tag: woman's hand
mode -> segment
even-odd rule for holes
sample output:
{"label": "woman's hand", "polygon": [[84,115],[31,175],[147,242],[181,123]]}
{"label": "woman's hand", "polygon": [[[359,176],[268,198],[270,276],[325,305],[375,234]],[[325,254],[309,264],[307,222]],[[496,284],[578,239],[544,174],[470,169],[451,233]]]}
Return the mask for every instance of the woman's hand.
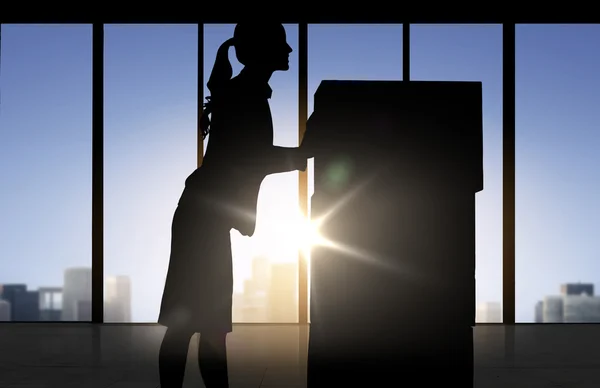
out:
{"label": "woman's hand", "polygon": [[290,147],[272,146],[271,150],[272,152],[270,156],[266,159],[266,165],[264,165],[265,171],[264,169],[265,175],[287,172],[298,171],[298,170],[302,171],[306,170],[308,160],[311,156],[305,151],[307,150],[300,147]]}

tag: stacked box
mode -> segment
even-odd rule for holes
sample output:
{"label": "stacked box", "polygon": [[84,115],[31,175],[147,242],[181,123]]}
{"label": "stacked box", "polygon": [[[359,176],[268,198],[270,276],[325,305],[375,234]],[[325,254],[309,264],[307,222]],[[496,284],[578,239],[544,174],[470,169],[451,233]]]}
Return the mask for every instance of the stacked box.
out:
{"label": "stacked box", "polygon": [[325,376],[331,375],[336,385],[345,386],[335,366],[357,365],[349,383],[356,383],[363,377],[366,383],[390,370],[394,376],[402,369],[405,375],[418,371],[421,365],[431,369],[433,365],[458,371],[463,366],[472,367],[472,355],[472,329],[475,311],[475,194],[483,189],[482,144],[482,85],[478,82],[329,81],[323,81],[315,94],[314,112],[309,119],[303,145],[314,150],[314,170],[315,188],[311,205],[312,219],[320,222],[320,234],[331,243],[313,247],[311,258],[310,332],[309,351],[309,388],[329,386]]}

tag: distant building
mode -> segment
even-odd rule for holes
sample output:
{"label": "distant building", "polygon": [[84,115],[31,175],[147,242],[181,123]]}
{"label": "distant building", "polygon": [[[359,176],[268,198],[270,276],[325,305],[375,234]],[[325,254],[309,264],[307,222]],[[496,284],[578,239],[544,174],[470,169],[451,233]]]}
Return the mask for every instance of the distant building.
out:
{"label": "distant building", "polygon": [[271,266],[271,274],[270,285],[268,293],[269,305],[268,303],[269,322],[277,323],[278,322],[298,322],[297,290],[297,263],[276,263]]}
{"label": "distant building", "polygon": [[232,320],[234,323],[238,323],[245,322],[243,315],[244,304],[245,300],[245,295],[242,293],[234,293],[233,298],[232,316]]}
{"label": "distant building", "polygon": [[594,297],[594,285],[590,283],[568,283],[560,285],[560,296],[546,296],[543,301],[536,304],[536,322],[551,323],[578,323],[589,322],[600,323],[600,298]]}
{"label": "distant building", "polygon": [[241,314],[241,322],[250,323],[263,323],[268,322],[268,312],[266,304],[266,298],[264,294],[260,295],[248,296],[244,296],[244,303]]}
{"label": "distant building", "polygon": [[9,302],[10,313],[11,321],[38,321],[40,313],[39,308],[39,295],[37,291],[28,291],[26,284],[5,284],[3,287],[2,299],[3,299]]}
{"label": "distant building", "polygon": [[263,289],[264,287],[256,282],[254,278],[244,280],[244,286],[243,301],[241,309],[241,315],[240,322],[250,322],[254,323],[267,322],[268,318],[267,313],[267,298],[266,300],[267,293]]}
{"label": "distant building", "polygon": [[24,284],[4,284],[2,287],[2,293],[1,297],[9,303],[11,320],[15,320],[15,307],[14,302],[18,294],[27,292],[27,286]]}
{"label": "distant building", "polygon": [[535,306],[535,323],[542,323],[544,322],[543,313],[543,305],[544,307],[543,301],[538,301]]}
{"label": "distant building", "polygon": [[589,296],[594,296],[594,285],[590,283],[569,283],[561,285],[561,295],[566,296],[570,296],[581,295],[585,294]]}
{"label": "distant building", "polygon": [[112,277],[107,277],[105,283],[105,307],[104,318],[106,322],[131,322],[131,282],[129,276],[114,276]]}
{"label": "distant building", "polygon": [[255,256],[252,260],[252,273],[250,279],[245,279],[244,284],[243,294],[238,296],[234,302],[234,311],[236,318],[234,319],[238,322],[244,322],[263,323],[269,321],[268,311],[267,307],[268,303],[268,292],[270,284],[270,262],[268,258],[264,256]]}
{"label": "distant building", "polygon": [[563,322],[563,296],[548,296],[544,298],[543,305],[543,323],[559,323]]}
{"label": "distant building", "polygon": [[91,321],[92,315],[92,305],[91,301],[83,300],[78,300],[76,306],[75,315],[76,321],[80,321],[87,322]]}
{"label": "distant building", "polygon": [[41,287],[38,289],[39,299],[40,321],[60,321],[62,316],[62,288],[58,287]]}
{"label": "distant building", "polygon": [[500,302],[485,302],[477,305],[476,311],[476,323],[502,323],[502,308]]}
{"label": "distant building", "polygon": [[250,297],[255,295],[261,291],[261,288],[259,284],[252,278],[248,279],[245,279],[243,289],[244,287],[244,295]]}
{"label": "distant building", "polygon": [[589,295],[585,295],[585,293],[581,295],[570,295],[564,297],[563,308],[563,322],[568,323],[600,323],[600,298]]}
{"label": "distant building", "polygon": [[[76,268],[70,268],[65,271],[64,276],[62,314],[62,321],[78,321],[78,302],[87,302],[91,303],[91,268],[85,267],[80,267]],[[91,314],[89,319],[87,321],[91,320]]]}
{"label": "distant building", "polygon": [[252,259],[252,273],[251,277],[258,292],[267,292],[269,287],[270,279],[270,272],[271,268],[269,259],[264,256],[257,256]]}
{"label": "distant building", "polygon": [[11,308],[10,304],[11,303],[6,300],[2,299],[0,299],[0,321],[3,322],[11,321]]}
{"label": "distant building", "polygon": [[15,315],[13,320],[22,321],[39,321],[40,317],[39,302],[39,293],[36,291],[28,291],[25,293],[20,295],[15,302]]}

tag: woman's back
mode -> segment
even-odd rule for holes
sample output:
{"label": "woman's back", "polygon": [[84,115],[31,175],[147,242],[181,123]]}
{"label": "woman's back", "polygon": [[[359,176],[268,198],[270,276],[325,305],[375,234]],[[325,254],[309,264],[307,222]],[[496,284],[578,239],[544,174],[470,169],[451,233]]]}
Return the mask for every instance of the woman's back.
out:
{"label": "woman's back", "polygon": [[246,170],[267,163],[266,155],[273,146],[273,126],[271,113],[268,100],[271,94],[271,90],[267,83],[262,84],[242,74],[232,79],[219,95],[214,97],[211,121],[211,129],[209,141],[203,164],[208,168],[221,171],[228,170]]}
{"label": "woman's back", "polygon": [[268,100],[271,94],[271,90],[267,83],[262,83],[242,74],[230,81],[212,101],[211,130],[207,150],[205,154],[202,167],[190,177],[186,185],[193,184],[224,205],[234,227],[244,234],[252,234],[254,230],[256,207],[260,186],[265,176],[278,169],[276,158],[271,157],[273,146],[273,124]]}

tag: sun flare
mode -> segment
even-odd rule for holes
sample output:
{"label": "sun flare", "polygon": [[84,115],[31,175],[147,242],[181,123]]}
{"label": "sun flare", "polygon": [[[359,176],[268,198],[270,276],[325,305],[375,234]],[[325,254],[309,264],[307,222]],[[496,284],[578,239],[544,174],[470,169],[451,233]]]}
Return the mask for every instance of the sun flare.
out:
{"label": "sun flare", "polygon": [[285,222],[274,223],[269,225],[266,235],[266,238],[261,245],[261,250],[268,255],[272,261],[277,262],[292,260],[297,260],[297,253],[301,251],[308,255],[312,246],[327,243],[319,231],[320,222],[305,217],[299,209],[292,217],[288,217]]}

